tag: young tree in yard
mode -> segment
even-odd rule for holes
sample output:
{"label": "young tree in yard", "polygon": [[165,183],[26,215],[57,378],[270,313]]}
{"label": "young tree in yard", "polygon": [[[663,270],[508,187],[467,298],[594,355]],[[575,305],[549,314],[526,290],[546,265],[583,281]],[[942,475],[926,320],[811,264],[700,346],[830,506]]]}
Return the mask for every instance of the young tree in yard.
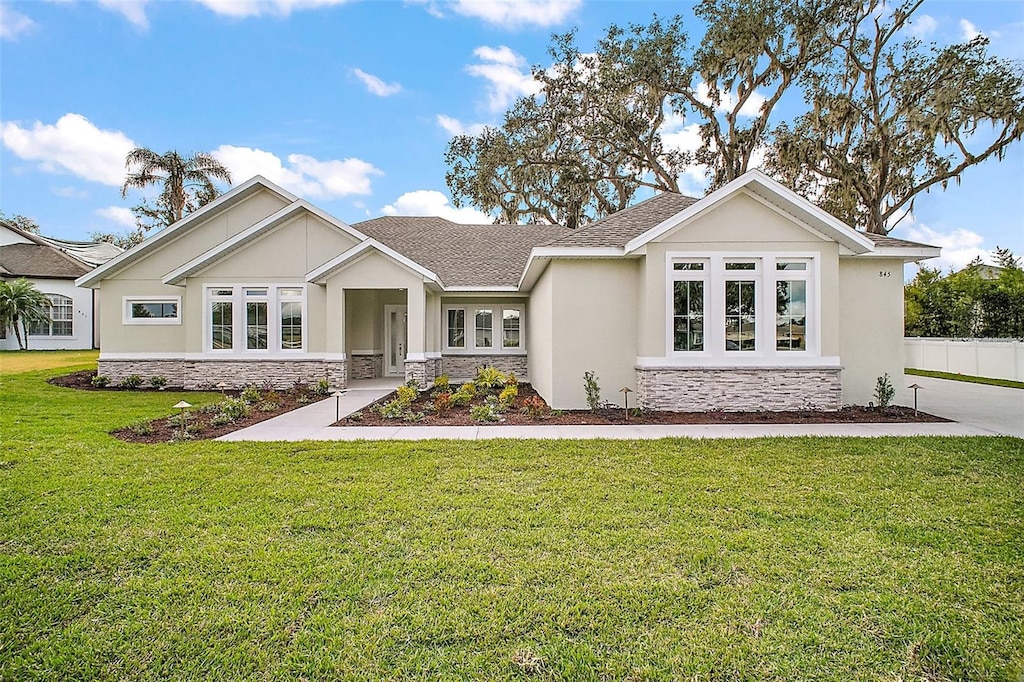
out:
{"label": "young tree in yard", "polygon": [[[679,192],[679,176],[697,163],[705,167],[713,188],[744,174],[770,134],[770,116],[776,104],[804,70],[832,49],[826,38],[846,1],[820,0],[798,3],[787,0],[703,0],[694,11],[710,27],[695,49],[689,44],[681,17],[623,29],[612,25],[591,54],[579,50],[573,33],[556,36],[549,51],[553,66],[533,69],[542,92],[519,100],[507,113],[501,128],[488,128],[477,136],[461,135],[451,140],[446,154],[448,183],[455,205],[467,203],[498,216],[498,222],[559,222],[573,228],[627,207],[641,187]],[[700,146],[688,150],[665,142],[667,131],[677,132],[692,116]]]}
{"label": "young tree in yard", "polygon": [[30,282],[26,279],[20,278],[12,281],[0,281],[0,324],[4,329],[13,328],[20,350],[28,350],[28,327],[35,322],[49,321],[49,299]]}
{"label": "young tree in yard", "polygon": [[921,192],[959,180],[966,169],[993,157],[1001,159],[1008,145],[1024,137],[1024,76],[1018,63],[988,55],[986,38],[980,36],[966,43],[942,47],[907,38],[905,30],[924,0],[905,0],[893,6],[879,0],[851,4],[852,19],[830,38],[833,47],[828,59],[811,65],[800,80],[812,109],[777,131],[769,159],[770,170],[805,196],[813,197],[822,207],[851,224],[874,233],[885,234],[908,212]]}

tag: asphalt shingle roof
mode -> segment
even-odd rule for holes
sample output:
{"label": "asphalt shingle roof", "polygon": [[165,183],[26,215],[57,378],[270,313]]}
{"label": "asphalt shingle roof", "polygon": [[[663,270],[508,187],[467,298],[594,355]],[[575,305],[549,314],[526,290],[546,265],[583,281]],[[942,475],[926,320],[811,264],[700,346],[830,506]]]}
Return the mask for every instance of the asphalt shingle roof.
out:
{"label": "asphalt shingle roof", "polygon": [[697,202],[697,198],[670,192],[664,192],[546,243],[545,246],[586,247],[623,247],[633,239]]}
{"label": "asphalt shingle roof", "polygon": [[894,248],[937,248],[932,245],[891,237],[886,235],[882,235],[871,233],[861,232],[861,234],[871,240],[876,246]]}
{"label": "asphalt shingle roof", "polygon": [[36,244],[19,243],[0,246],[0,269],[7,275],[19,277],[29,277],[75,279],[89,271],[87,266],[52,247]]}
{"label": "asphalt shingle roof", "polygon": [[446,286],[476,286],[481,287],[516,286],[528,260],[532,248],[573,232],[567,228],[555,225],[471,225],[459,224],[437,217],[385,216],[354,224],[354,228],[375,239],[435,273]]}

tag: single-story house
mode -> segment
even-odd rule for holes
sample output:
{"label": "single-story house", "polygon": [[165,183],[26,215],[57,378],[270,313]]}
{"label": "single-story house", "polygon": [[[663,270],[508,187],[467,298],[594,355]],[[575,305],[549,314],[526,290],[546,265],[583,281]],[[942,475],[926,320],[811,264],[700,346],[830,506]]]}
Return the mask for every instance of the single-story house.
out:
{"label": "single-story house", "polygon": [[621,399],[620,388],[629,387],[640,407],[677,410],[828,409],[871,401],[877,378],[887,372],[902,390],[903,264],[940,255],[936,247],[856,231],[756,170],[700,199],[666,192],[575,231],[555,225],[460,225],[435,217],[381,217],[349,225],[261,177],[253,178],[78,280],[80,286],[99,289],[103,338],[98,371],[116,380],[131,374],[164,376],[173,384],[189,387],[327,380],[336,388],[373,377],[392,376],[428,384],[442,372],[454,379],[470,378],[478,366],[492,365],[530,382],[554,409],[585,408],[584,371],[595,371],[607,399]]}
{"label": "single-story house", "polygon": [[[50,322],[30,325],[28,332],[28,348],[43,350],[68,349],[90,349],[99,347],[98,318],[95,313],[98,300],[95,292],[76,287],[75,280],[124,250],[111,244],[60,240],[27,232],[5,221],[0,221],[0,280],[27,279],[49,298]],[[17,337],[7,329],[0,329],[0,350],[18,349]]]}

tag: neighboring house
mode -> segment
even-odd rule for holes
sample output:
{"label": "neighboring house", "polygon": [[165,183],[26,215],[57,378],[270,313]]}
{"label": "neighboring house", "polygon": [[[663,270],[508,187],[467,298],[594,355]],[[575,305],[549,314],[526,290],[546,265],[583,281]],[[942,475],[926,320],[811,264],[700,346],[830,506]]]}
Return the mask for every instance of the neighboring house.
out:
{"label": "neighboring house", "polygon": [[[28,331],[28,346],[32,349],[90,349],[99,347],[98,319],[95,314],[96,299],[95,292],[75,287],[75,279],[87,273],[94,267],[121,253],[121,249],[110,244],[87,242],[72,242],[44,237],[24,231],[6,222],[0,221],[0,279],[11,280],[25,277],[49,298],[51,322],[31,325]],[[0,349],[17,349],[18,345],[15,334],[8,330],[0,330]]]}
{"label": "neighboring house", "polygon": [[821,408],[871,401],[877,378],[886,372],[902,390],[903,263],[940,255],[938,247],[859,233],[759,172],[752,171],[700,200],[666,192],[574,232],[559,226],[458,225],[439,218],[382,217],[350,226],[257,176],[78,280],[78,285],[100,289],[103,341],[98,370],[115,381],[129,374],[165,376],[174,384],[190,387],[327,380],[337,388],[366,377],[393,376],[428,383],[443,371],[455,379],[469,378],[480,365],[493,365],[529,381],[554,409],[585,408],[583,373],[596,371],[606,400],[620,399],[619,388],[633,388],[638,405],[654,409],[712,410]]}

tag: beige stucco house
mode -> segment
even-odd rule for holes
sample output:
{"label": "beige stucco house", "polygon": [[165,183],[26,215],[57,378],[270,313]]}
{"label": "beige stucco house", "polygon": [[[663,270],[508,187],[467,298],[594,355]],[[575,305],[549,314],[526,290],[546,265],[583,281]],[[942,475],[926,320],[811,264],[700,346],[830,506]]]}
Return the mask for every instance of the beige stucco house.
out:
{"label": "beige stucco house", "polygon": [[171,384],[191,387],[328,380],[337,388],[384,375],[430,383],[441,372],[458,379],[471,377],[478,366],[493,365],[529,381],[554,409],[584,408],[583,373],[594,370],[608,399],[629,386],[639,405],[653,409],[726,410],[822,408],[870,402],[878,375],[902,376],[903,263],[940,255],[937,247],[859,233],[759,172],[753,171],[699,200],[666,192],[576,231],[557,226],[458,225],[439,218],[381,217],[350,226],[258,176],[78,280],[79,286],[99,289],[103,341],[98,370],[116,380],[130,374],[167,376]]}

